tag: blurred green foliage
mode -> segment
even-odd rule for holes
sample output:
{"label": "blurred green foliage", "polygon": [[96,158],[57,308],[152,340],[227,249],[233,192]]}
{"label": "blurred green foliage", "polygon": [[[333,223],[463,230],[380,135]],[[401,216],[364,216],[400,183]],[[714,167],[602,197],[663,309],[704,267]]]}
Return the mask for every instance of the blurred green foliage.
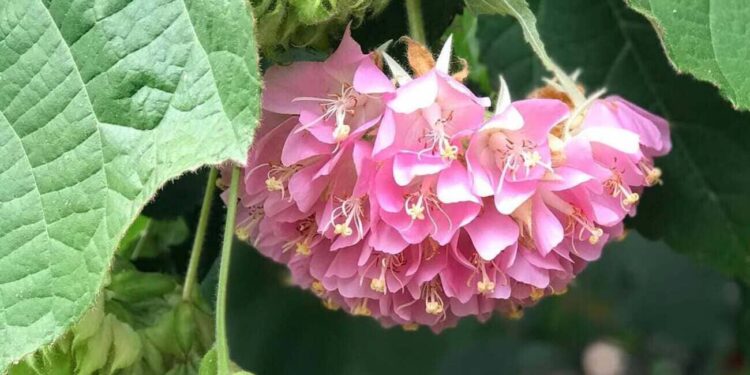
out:
{"label": "blurred green foliage", "polygon": [[632,233],[624,242],[609,245],[600,261],[593,263],[576,281],[565,295],[549,298],[527,312],[520,321],[508,321],[498,316],[483,325],[469,318],[438,336],[423,328],[416,332],[406,332],[399,328],[383,329],[373,320],[329,311],[310,293],[285,285],[285,270],[246,246],[236,251],[232,264],[229,303],[230,344],[234,361],[257,374],[463,374],[528,374],[581,373],[581,358],[587,346],[599,340],[611,341],[628,353],[631,374],[663,373],[671,368],[686,374],[710,374],[739,373],[739,364],[733,362],[737,349],[739,290],[736,284],[713,271],[672,252],[663,244],[646,240]]}

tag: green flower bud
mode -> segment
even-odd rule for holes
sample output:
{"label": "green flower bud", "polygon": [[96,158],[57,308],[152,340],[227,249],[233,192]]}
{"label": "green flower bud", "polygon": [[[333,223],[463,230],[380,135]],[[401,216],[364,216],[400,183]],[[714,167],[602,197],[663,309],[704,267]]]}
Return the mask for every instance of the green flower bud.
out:
{"label": "green flower bud", "polygon": [[99,330],[91,337],[79,348],[75,350],[75,357],[77,365],[76,373],[80,375],[87,375],[92,374],[103,368],[107,362],[110,349],[112,345],[113,337],[112,325],[116,318],[112,315],[107,315],[103,320]]}
{"label": "green flower bud", "polygon": [[193,308],[191,304],[187,302],[181,302],[176,307],[174,311],[174,337],[184,353],[190,352],[194,346],[197,334],[197,328],[195,322],[195,316]]}
{"label": "green flower bud", "polygon": [[199,375],[214,375],[218,373],[217,366],[217,355],[215,347],[208,351],[200,362]]}
{"label": "green flower bud", "polygon": [[264,51],[272,51],[278,47],[285,48],[292,46],[325,45],[330,32],[337,31],[349,22],[360,23],[365,17],[381,12],[391,0],[251,0],[257,22],[256,31],[257,42]]}
{"label": "green flower bud", "polygon": [[110,284],[107,289],[113,293],[112,297],[118,300],[131,303],[138,302],[151,298],[157,298],[174,291],[177,285],[173,277],[159,273],[142,272],[134,270],[126,270],[119,273],[114,274]]}
{"label": "green flower bud", "polygon": [[113,341],[113,348],[112,359],[109,373],[111,374],[120,369],[124,369],[134,364],[141,357],[142,343],[140,337],[129,325],[113,319],[112,325]]}
{"label": "green flower bud", "polygon": [[197,336],[200,344],[198,348],[199,352],[203,353],[211,348],[215,339],[215,324],[213,316],[205,310],[198,308],[196,308],[194,312],[195,316],[195,323],[197,331]]}
{"label": "green flower bud", "polygon": [[[141,364],[144,369],[142,373],[150,373],[159,374],[167,372],[164,365],[164,357],[161,352],[152,342],[142,335],[141,336],[143,345],[142,356],[142,360]],[[148,372],[144,370],[146,369],[150,370]]]}
{"label": "green flower bud", "polygon": [[85,342],[87,340],[96,334],[101,330],[101,326],[105,316],[103,298],[98,298],[95,304],[72,329],[73,335],[72,346],[74,350],[80,348]]}

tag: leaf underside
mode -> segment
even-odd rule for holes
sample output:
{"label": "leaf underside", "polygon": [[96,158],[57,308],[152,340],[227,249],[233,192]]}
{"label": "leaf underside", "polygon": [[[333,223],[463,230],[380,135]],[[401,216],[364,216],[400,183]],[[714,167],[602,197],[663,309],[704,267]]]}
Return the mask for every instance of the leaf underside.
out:
{"label": "leaf underside", "polygon": [[[674,147],[672,153],[656,162],[664,170],[664,185],[647,189],[633,224],[637,230],[652,238],[662,238],[673,248],[720,269],[728,275],[750,280],[750,176],[747,172],[750,161],[750,115],[734,111],[711,86],[675,72],[666,58],[657,36],[648,21],[628,8],[619,0],[570,0],[566,1],[532,1],[532,6],[538,19],[539,31],[550,55],[568,71],[581,68],[583,72],[581,77],[589,92],[603,87],[665,117],[670,121]],[[481,17],[479,21],[478,34],[481,58],[493,78],[502,73],[514,91],[514,98],[521,98],[541,84],[540,78],[548,75],[523,40],[520,28],[511,17]]]}
{"label": "leaf underside", "polygon": [[112,251],[137,213],[164,182],[206,164],[216,164],[228,159],[243,163],[258,117],[259,81],[251,15],[243,0],[192,0],[76,1],[6,0],[0,2],[0,202],[0,354],[0,374],[13,361],[60,336],[90,306],[107,275]]}

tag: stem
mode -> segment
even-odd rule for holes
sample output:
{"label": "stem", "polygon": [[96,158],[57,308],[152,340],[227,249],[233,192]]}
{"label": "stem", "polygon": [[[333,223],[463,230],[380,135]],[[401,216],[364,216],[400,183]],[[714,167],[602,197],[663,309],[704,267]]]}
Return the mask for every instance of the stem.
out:
{"label": "stem", "polygon": [[154,220],[149,218],[146,225],[142,231],[142,234],[135,246],[130,258],[132,260],[136,260],[145,246],[147,240],[150,234],[151,227]]}
{"label": "stem", "polygon": [[424,24],[422,16],[421,0],[406,0],[406,9],[409,28],[409,33],[412,39],[426,46],[426,40]]}
{"label": "stem", "polygon": [[192,292],[196,283],[198,268],[200,261],[209,217],[211,210],[216,184],[217,172],[217,168],[211,168],[209,174],[203,199],[200,214],[193,244],[187,272],[185,279],[182,297],[183,301],[187,301],[191,300]]}
{"label": "stem", "polygon": [[233,236],[235,224],[237,203],[237,193],[239,182],[239,168],[233,165],[227,205],[227,211],[221,255],[217,296],[216,309],[216,337],[217,367],[219,375],[229,374],[229,368],[230,360],[227,336],[226,317],[227,288],[229,276],[229,271],[231,256]]}
{"label": "stem", "polygon": [[[547,53],[536,27],[536,21],[534,15],[527,6],[521,9],[517,9],[511,1],[502,1],[512,16],[519,22],[526,40],[540,59],[545,68],[552,73],[558,80],[563,88],[577,106],[581,104],[585,101],[585,97],[580,92],[574,80],[553,61]],[[501,14],[506,13],[500,8],[497,13]]]}

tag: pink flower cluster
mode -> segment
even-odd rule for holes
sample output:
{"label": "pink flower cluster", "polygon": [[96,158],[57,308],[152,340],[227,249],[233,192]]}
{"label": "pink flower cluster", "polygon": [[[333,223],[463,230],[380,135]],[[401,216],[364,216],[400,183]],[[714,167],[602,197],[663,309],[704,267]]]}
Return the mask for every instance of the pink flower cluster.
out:
{"label": "pink flower cluster", "polygon": [[503,93],[494,114],[487,115],[490,99],[478,97],[449,75],[450,41],[445,45],[432,70],[414,79],[393,64],[394,80],[385,75],[374,54],[365,54],[347,32],[339,48],[325,62],[300,62],[266,70],[262,122],[243,173],[236,229],[241,238],[250,239],[263,254],[290,267],[293,282],[314,292],[330,307],[340,307],[353,314],[373,316],[387,326],[398,324],[411,328],[425,324],[436,330],[455,324],[459,317],[473,315],[484,321],[496,310],[512,318],[545,295],[562,293],[577,273],[600,256],[604,244],[623,233],[623,218],[634,214],[643,188],[659,182],[660,173],[652,158],[666,154],[671,147],[667,122],[618,97],[591,100],[581,109],[556,99],[529,99],[512,102]]}

